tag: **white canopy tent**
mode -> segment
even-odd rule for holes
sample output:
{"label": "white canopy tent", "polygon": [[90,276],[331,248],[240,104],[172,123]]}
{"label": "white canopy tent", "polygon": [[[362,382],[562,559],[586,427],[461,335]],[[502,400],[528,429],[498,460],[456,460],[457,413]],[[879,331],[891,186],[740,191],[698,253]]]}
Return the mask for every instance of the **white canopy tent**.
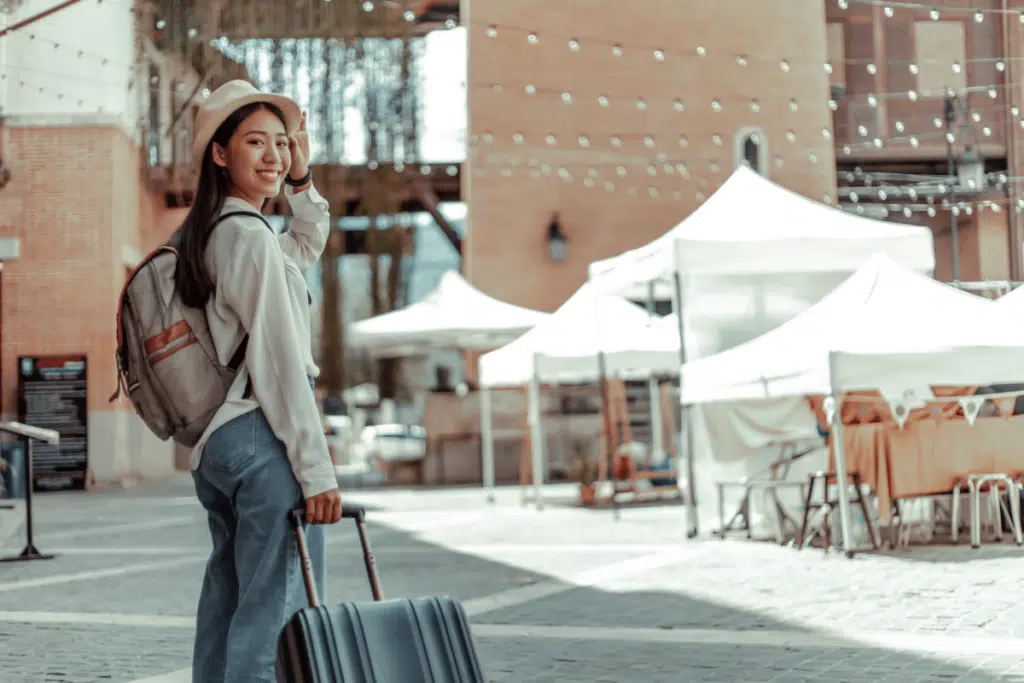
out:
{"label": "white canopy tent", "polygon": [[1024,309],[1024,286],[1019,286],[998,298],[994,301],[1001,306],[1006,306],[1007,310],[1012,309]]}
{"label": "white canopy tent", "polygon": [[739,167],[696,211],[659,238],[639,248],[590,264],[589,278],[606,289],[634,299],[647,299],[653,284],[655,299],[671,299],[674,295],[673,275],[723,275],[852,272],[873,254],[881,251],[908,268],[930,273],[934,268],[933,235],[927,228],[890,223],[857,216],[807,198],[774,183],[744,165]]}
{"label": "white canopy tent", "polygon": [[676,374],[679,366],[679,342],[677,329],[619,296],[603,294],[586,283],[551,316],[508,345],[482,356],[478,362],[481,399],[482,458],[484,486],[493,500],[494,476],[494,457],[489,388],[528,386],[528,420],[531,432],[531,451],[535,494],[538,506],[542,505],[540,491],[543,481],[544,458],[539,396],[541,384],[597,382],[603,376],[619,376],[625,378],[645,378],[655,374]]}
{"label": "white canopy tent", "polygon": [[[681,369],[681,401],[685,404],[821,395],[832,396],[838,405],[845,391],[879,390],[895,405],[914,395],[927,397],[931,385],[983,385],[1024,380],[1024,319],[1000,313],[999,305],[902,267],[884,255],[876,255],[844,283],[802,314],[754,340],[712,356],[687,363]],[[845,487],[839,486],[844,545],[850,550],[849,510]],[[835,468],[840,482],[846,477],[839,423],[834,423],[836,449]]]}
{"label": "white canopy tent", "polygon": [[422,300],[404,308],[354,323],[349,328],[349,342],[355,346],[367,347],[376,357],[388,357],[421,355],[436,349],[487,350],[502,346],[547,318],[550,314],[523,308],[494,299],[473,287],[457,271],[451,270],[443,274],[436,288]]}
{"label": "white canopy tent", "polygon": [[[740,344],[774,328],[810,306],[848,277],[874,253],[882,252],[906,268],[930,274],[934,267],[933,237],[930,229],[878,221],[850,214],[783,188],[742,165],[693,213],[661,237],[645,246],[590,265],[590,280],[603,290],[638,299],[673,300],[673,308],[680,313],[681,359],[705,357]],[[694,459],[700,455],[716,460],[701,407],[694,407],[679,421],[685,441],[689,486],[695,487]],[[689,496],[690,534],[697,533],[696,496]],[[751,460],[738,463],[744,477],[752,474],[763,462]],[[721,428],[742,423],[744,418],[716,420]],[[702,304],[716,297],[728,302],[713,308]],[[717,442],[742,440],[739,433]],[[779,403],[778,412],[794,410]]]}
{"label": "white canopy tent", "polygon": [[[1018,351],[1024,344],[1024,320],[1000,314],[998,304],[901,267],[879,254],[822,300],[798,316],[754,340],[712,356],[687,363],[682,368],[682,397],[684,404],[827,394],[861,389],[914,388],[927,384],[983,384],[1024,378],[1024,355]],[[829,354],[835,352],[839,361],[830,367]],[[941,365],[934,363],[937,356],[945,359]]]}

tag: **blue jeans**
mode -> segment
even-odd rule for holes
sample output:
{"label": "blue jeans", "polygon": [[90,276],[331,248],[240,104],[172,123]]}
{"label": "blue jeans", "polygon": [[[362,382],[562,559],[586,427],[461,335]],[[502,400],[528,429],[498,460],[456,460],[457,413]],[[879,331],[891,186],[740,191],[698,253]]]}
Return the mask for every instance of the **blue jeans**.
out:
{"label": "blue jeans", "polygon": [[[193,473],[197,496],[206,510],[214,548],[207,565],[198,607],[192,678],[193,683],[275,683],[276,644],[279,633],[289,618],[307,604],[295,534],[287,511],[304,506],[304,497],[293,473],[283,444],[277,439],[260,408],[235,419],[216,430],[207,441],[199,467]],[[306,526],[306,533],[319,595],[323,596],[326,557],[323,526]]]}

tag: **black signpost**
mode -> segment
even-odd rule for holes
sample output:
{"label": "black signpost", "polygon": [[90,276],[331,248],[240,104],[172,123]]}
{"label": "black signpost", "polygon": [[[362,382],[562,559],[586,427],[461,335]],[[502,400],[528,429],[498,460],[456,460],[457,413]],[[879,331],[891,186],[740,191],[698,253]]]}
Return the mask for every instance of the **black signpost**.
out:
{"label": "black signpost", "polygon": [[35,560],[44,560],[53,559],[55,555],[40,552],[34,545],[32,505],[33,488],[28,482],[32,482],[33,441],[39,441],[49,445],[55,445],[59,439],[59,434],[52,430],[36,428],[28,425],[17,423],[0,423],[0,432],[6,433],[22,437],[26,442],[26,461],[25,474],[26,478],[25,497],[26,521],[26,544],[23,550],[17,555],[0,558],[0,563],[19,562]]}
{"label": "black signpost", "polygon": [[35,427],[56,431],[60,436],[59,444],[41,443],[32,447],[28,455],[31,478],[26,484],[27,489],[39,492],[50,491],[85,490],[88,470],[87,395],[87,360],[85,355],[56,355],[52,356],[23,356],[18,358],[18,418],[21,423]]}

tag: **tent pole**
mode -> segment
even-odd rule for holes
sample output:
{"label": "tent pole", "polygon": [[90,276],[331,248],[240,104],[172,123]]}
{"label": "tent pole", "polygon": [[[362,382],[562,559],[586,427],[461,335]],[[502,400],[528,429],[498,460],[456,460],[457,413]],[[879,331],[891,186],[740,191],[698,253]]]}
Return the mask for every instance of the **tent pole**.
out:
{"label": "tent pole", "polygon": [[[648,384],[650,407],[650,418],[652,429],[651,460],[660,463],[665,451],[664,446],[658,378],[652,372],[648,379]],[[652,319],[656,316],[655,281],[648,281],[647,293],[647,307]]]}
{"label": "tent pole", "polygon": [[[842,539],[845,554],[849,559],[854,556],[850,518],[850,506],[845,457],[845,449],[842,419],[842,392],[836,386],[836,379],[837,375],[835,366],[836,352],[829,351],[829,371],[832,397],[835,404],[831,422],[831,433],[830,438],[833,448]],[[827,500],[827,482],[825,494]]]}
{"label": "tent pole", "polygon": [[[695,538],[699,533],[699,526],[696,493],[694,438],[692,424],[693,407],[686,405],[683,401],[683,379],[681,369],[687,360],[683,314],[683,292],[681,278],[679,271],[677,257],[673,275],[675,291],[677,323],[679,332],[680,354],[680,374],[679,378],[680,396],[680,427],[686,450],[686,464],[688,488],[687,498],[688,518],[687,538]],[[675,247],[678,252],[678,240]]]}
{"label": "tent pole", "polygon": [[492,427],[491,396],[488,388],[481,388],[479,395],[480,403],[480,412],[482,451],[482,482],[486,493],[487,501],[491,504],[495,504],[495,485],[494,448]]}
{"label": "tent pole", "polygon": [[607,460],[606,475],[612,487],[612,497],[614,502],[615,479],[614,464],[615,458],[612,435],[613,425],[607,383],[607,371],[604,351],[598,351],[598,376],[604,424],[606,456]]}
{"label": "tent pole", "polygon": [[544,435],[541,422],[540,389],[540,381],[537,369],[537,355],[533,354],[533,375],[529,388],[528,407],[530,418],[530,429],[532,434],[531,443],[531,455],[532,473],[535,503],[537,510],[543,510],[542,488],[544,483],[544,466],[545,450]]}

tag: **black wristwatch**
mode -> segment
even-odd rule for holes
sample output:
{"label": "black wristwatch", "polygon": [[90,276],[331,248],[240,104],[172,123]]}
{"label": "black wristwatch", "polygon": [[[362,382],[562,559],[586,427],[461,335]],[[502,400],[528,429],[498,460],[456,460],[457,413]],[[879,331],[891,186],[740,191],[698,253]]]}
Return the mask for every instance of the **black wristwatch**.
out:
{"label": "black wristwatch", "polygon": [[300,179],[296,180],[292,179],[290,175],[286,175],[284,182],[288,185],[294,187],[299,187],[306,184],[310,182],[312,177],[312,173],[311,169],[307,169],[307,174]]}

